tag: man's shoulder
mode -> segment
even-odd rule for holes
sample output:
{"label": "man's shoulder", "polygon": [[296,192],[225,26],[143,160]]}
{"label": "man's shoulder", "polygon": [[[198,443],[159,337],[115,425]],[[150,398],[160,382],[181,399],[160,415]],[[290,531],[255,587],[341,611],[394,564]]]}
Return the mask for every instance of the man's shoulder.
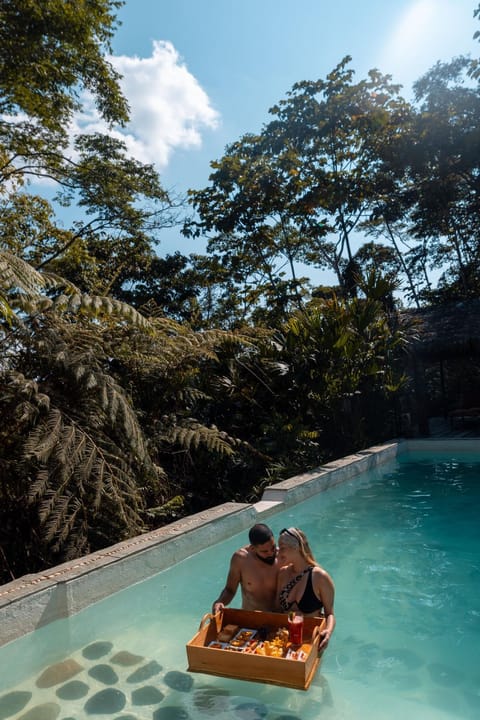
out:
{"label": "man's shoulder", "polygon": [[249,546],[245,546],[238,549],[233,553],[232,557],[232,561],[238,562],[242,562],[249,558],[250,556]]}

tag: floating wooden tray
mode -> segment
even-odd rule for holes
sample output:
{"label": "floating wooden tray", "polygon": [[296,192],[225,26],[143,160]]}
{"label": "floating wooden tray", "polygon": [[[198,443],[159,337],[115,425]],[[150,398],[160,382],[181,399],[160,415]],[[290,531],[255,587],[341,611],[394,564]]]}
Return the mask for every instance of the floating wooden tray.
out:
{"label": "floating wooden tray", "polygon": [[226,608],[216,615],[206,614],[201,620],[198,632],[186,646],[189,671],[276,685],[298,689],[307,690],[320,663],[318,652],[321,631],[325,624],[325,618],[308,617],[304,619],[303,642],[301,649],[306,655],[306,660],[294,660],[208,647],[211,642],[216,640],[218,632],[229,624],[251,629],[268,628],[269,632],[274,632],[280,628],[286,628],[288,615],[284,614]]}

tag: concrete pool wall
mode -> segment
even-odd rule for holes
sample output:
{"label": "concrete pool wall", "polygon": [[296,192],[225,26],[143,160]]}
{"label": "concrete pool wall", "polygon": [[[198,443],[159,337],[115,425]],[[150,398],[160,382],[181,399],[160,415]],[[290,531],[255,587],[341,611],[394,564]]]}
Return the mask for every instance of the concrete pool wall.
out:
{"label": "concrete pool wall", "polygon": [[58,619],[67,617],[98,601],[135,583],[139,582],[208,547],[242,531],[293,505],[383,464],[409,450],[430,450],[455,451],[478,450],[478,439],[440,440],[401,440],[378,445],[321,466],[314,470],[293,477],[266,488],[260,501],[254,504],[226,503],[182,519],[159,529],[117,544],[103,550],[47,570],[41,573],[24,576],[0,587],[0,646]]}

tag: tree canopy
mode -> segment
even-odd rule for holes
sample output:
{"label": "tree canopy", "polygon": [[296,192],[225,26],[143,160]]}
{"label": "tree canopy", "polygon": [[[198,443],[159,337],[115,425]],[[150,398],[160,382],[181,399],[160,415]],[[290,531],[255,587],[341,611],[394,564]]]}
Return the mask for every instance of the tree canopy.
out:
{"label": "tree canopy", "polygon": [[[74,112],[82,107],[81,90],[87,90],[92,93],[98,108],[104,118],[113,123],[124,123],[128,117],[128,105],[118,86],[118,75],[106,58],[117,25],[115,12],[123,3],[116,0],[89,0],[85,2],[58,0],[3,0],[0,11],[0,112],[16,119],[26,131],[35,129],[35,121],[53,137],[66,141],[66,127]],[[20,121],[19,114],[24,115],[28,120]]]}

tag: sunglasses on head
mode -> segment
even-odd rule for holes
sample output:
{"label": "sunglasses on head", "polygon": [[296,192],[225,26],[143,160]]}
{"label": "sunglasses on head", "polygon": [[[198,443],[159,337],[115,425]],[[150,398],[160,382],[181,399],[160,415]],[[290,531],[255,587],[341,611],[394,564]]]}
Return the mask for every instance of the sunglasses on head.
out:
{"label": "sunglasses on head", "polygon": [[285,533],[294,538],[298,542],[299,539],[297,535],[290,531],[289,529],[285,528],[280,531],[280,535],[284,534]]}

